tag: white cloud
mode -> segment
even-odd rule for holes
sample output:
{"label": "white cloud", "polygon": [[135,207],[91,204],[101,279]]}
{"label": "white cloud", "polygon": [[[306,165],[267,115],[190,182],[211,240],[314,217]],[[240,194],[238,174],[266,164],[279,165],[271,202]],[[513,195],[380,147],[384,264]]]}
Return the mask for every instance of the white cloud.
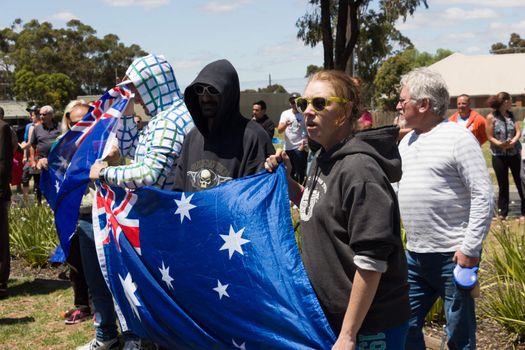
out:
{"label": "white cloud", "polygon": [[514,31],[518,31],[523,30],[525,29],[525,20],[515,23],[509,23],[505,22],[505,23],[500,22],[496,22],[490,23],[490,28],[492,29],[496,29],[503,32],[508,36],[510,37],[510,33]]}
{"label": "white cloud", "polygon": [[293,38],[276,44],[271,46],[265,46],[259,50],[260,56],[264,57],[273,64],[283,64],[283,57],[286,57],[286,62],[296,61],[309,60],[313,63],[320,60],[322,63],[323,51],[323,47],[320,42],[314,49],[309,46],[305,46],[303,42],[297,38]]}
{"label": "white cloud", "polygon": [[473,10],[466,10],[456,7],[451,8],[447,8],[443,15],[444,19],[448,21],[469,20],[476,20],[481,19],[496,18],[498,15],[494,10],[486,8],[481,8]]}
{"label": "white cloud", "polygon": [[407,17],[406,23],[401,20],[401,19],[396,22],[396,28],[402,31],[417,30],[422,28],[426,28],[430,26],[435,27],[444,27],[454,25],[460,22],[471,20],[482,20],[493,18],[497,18],[498,14],[494,10],[486,8],[481,8],[470,11],[455,7],[448,8],[443,11],[429,10],[417,12],[412,16]]}
{"label": "white cloud", "polygon": [[502,8],[513,7],[525,7],[525,1],[521,0],[435,0],[435,4],[442,4],[447,5],[451,4],[456,5],[472,5],[481,6]]}
{"label": "white cloud", "polygon": [[484,52],[482,51],[484,50],[476,46],[470,46],[472,47],[468,47],[463,50],[462,49],[463,53],[472,54],[476,54]]}
{"label": "white cloud", "polygon": [[447,40],[459,40],[472,39],[476,37],[476,34],[471,32],[467,32],[463,33],[451,33],[446,36],[447,38]]}
{"label": "white cloud", "polygon": [[167,5],[172,1],[170,0],[103,0],[105,4],[115,7],[128,7],[135,6],[149,9],[150,8],[154,8],[162,6]]}
{"label": "white cloud", "polygon": [[199,67],[202,67],[206,61],[201,59],[191,59],[187,60],[180,60],[174,61],[174,62],[173,66],[176,71],[178,70],[195,69]]}
{"label": "white cloud", "polygon": [[47,20],[55,20],[60,21],[67,22],[73,19],[77,19],[80,17],[78,17],[71,12],[67,11],[62,11],[57,13],[56,13],[48,17]]}
{"label": "white cloud", "polygon": [[231,0],[219,2],[213,1],[205,4],[199,7],[200,10],[204,12],[218,13],[221,12],[230,12],[238,8],[246,5],[252,3],[252,0]]}
{"label": "white cloud", "polygon": [[216,59],[216,55],[210,51],[202,50],[200,51],[191,53],[191,56],[186,59],[179,60],[175,59],[169,62],[173,61],[173,67],[176,73],[182,70],[192,70],[196,71],[196,70],[201,68],[208,63]]}

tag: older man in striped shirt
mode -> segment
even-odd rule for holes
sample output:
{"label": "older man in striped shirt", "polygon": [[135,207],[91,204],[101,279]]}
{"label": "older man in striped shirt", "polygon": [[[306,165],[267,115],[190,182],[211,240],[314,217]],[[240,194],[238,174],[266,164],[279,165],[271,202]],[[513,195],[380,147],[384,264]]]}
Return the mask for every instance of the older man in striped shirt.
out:
{"label": "older man in striped shirt", "polygon": [[461,289],[455,284],[453,273],[456,264],[467,268],[479,264],[483,241],[488,231],[492,215],[492,187],[485,162],[478,143],[470,131],[456,123],[447,122],[444,117],[448,104],[449,96],[445,82],[440,75],[425,68],[419,68],[402,77],[400,97],[397,108],[406,121],[406,126],[413,129],[399,144],[403,174],[399,183],[398,194],[401,214],[407,237],[407,257],[409,273],[411,316],[406,349],[425,349],[422,327],[426,315],[439,295],[444,300],[447,323],[448,349],[475,349],[475,305],[469,291]]}

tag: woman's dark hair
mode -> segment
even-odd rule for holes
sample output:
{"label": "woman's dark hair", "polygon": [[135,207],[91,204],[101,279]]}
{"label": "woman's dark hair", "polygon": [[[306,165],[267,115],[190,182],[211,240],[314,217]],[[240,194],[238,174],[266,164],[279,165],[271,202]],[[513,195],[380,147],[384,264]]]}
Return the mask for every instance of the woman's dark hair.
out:
{"label": "woman's dark hair", "polygon": [[500,92],[494,96],[490,96],[487,100],[487,106],[495,110],[497,110],[502,106],[505,101],[510,100],[512,99],[510,95],[506,92]]}

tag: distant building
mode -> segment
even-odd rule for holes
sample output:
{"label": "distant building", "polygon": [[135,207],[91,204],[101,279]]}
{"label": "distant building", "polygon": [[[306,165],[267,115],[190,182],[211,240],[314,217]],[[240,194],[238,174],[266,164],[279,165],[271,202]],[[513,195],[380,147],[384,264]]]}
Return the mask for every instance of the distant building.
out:
{"label": "distant building", "polygon": [[486,107],[486,101],[488,97],[502,91],[508,92],[513,97],[516,107],[525,107],[525,53],[492,55],[487,55],[469,56],[459,53],[455,53],[433,64],[429,68],[441,74],[445,80],[448,86],[451,99],[449,109],[455,109],[458,95],[467,94],[471,96],[471,107],[476,109]]}
{"label": "distant building", "polygon": [[25,101],[20,101],[0,100],[0,106],[4,109],[5,113],[5,119],[7,120],[28,119],[28,113],[26,110],[29,104]]}
{"label": "distant building", "polygon": [[0,107],[4,108],[5,116],[5,120],[13,127],[16,132],[18,137],[22,140],[25,126],[29,121],[29,114],[26,110],[29,104],[25,101],[18,101],[0,100]]}

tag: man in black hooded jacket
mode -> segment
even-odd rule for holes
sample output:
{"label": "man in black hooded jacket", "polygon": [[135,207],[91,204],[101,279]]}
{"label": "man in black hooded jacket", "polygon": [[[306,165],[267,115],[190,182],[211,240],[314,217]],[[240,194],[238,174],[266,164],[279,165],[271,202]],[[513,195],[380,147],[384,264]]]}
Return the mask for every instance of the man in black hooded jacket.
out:
{"label": "man in black hooded jacket", "polygon": [[229,180],[253,174],[264,168],[264,160],[275,151],[268,135],[260,125],[243,117],[240,112],[239,105],[240,96],[239,79],[236,71],[229,61],[223,59],[211,63],[204,67],[197,77],[185,90],[184,99],[196,127],[188,133],[184,141],[181,154],[178,160],[174,186],[175,190],[187,192],[195,192],[216,186]]}

